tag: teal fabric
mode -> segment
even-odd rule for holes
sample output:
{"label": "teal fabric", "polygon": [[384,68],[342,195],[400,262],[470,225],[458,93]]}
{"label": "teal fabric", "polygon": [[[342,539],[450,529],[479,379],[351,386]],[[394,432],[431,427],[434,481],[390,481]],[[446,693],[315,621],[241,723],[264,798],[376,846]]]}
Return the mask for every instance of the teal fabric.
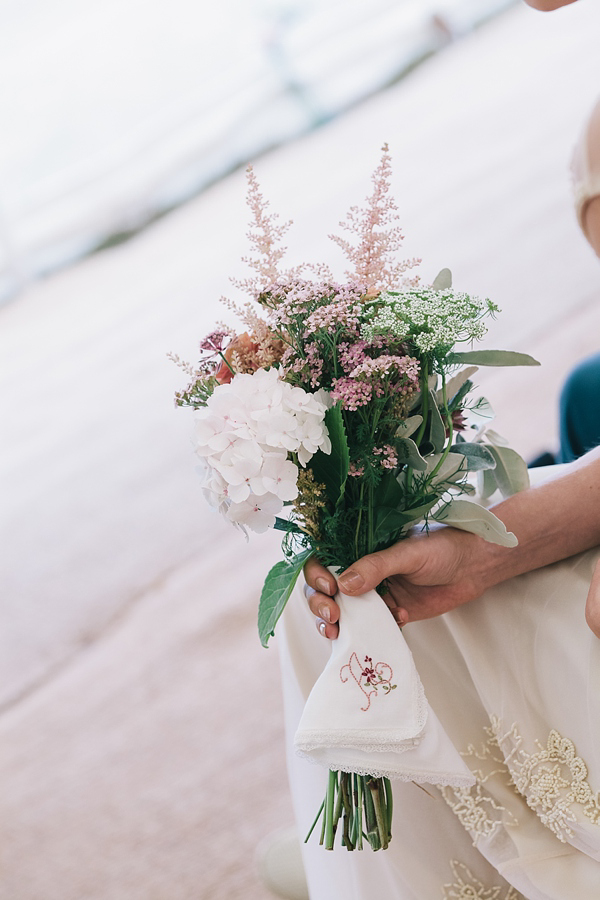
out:
{"label": "teal fabric", "polygon": [[559,462],[570,462],[576,459],[594,447],[600,445],[600,352],[580,363],[569,375],[562,389],[560,400],[560,453]]}

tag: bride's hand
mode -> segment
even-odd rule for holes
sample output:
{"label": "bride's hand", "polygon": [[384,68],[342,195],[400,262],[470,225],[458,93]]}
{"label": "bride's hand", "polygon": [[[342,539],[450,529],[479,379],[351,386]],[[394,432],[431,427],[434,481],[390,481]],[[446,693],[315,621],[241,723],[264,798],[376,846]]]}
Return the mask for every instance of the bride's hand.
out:
{"label": "bride's hand", "polygon": [[[357,595],[374,588],[385,579],[389,590],[383,598],[399,625],[439,615],[480,596],[487,587],[477,565],[481,540],[473,535],[453,528],[441,526],[427,534],[420,534],[399,542],[388,549],[363,557],[338,577],[339,586],[345,594]],[[304,571],[310,609],[317,618],[317,626],[321,634],[330,639],[336,639],[338,632],[339,608],[333,599],[337,587],[335,578],[313,557],[306,563]]]}

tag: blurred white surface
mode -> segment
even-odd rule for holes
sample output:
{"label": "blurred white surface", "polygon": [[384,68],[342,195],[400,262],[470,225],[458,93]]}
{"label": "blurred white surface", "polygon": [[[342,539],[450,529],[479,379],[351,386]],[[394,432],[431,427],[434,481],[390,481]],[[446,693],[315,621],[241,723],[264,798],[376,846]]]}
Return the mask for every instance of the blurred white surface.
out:
{"label": "blurred white surface", "polygon": [[81,254],[114,233],[134,229],[263,149],[301,134],[385,84],[417,60],[514,0],[340,0],[223,0],[217,4],[202,0],[52,0],[0,0],[0,187],[0,299],[35,275]]}

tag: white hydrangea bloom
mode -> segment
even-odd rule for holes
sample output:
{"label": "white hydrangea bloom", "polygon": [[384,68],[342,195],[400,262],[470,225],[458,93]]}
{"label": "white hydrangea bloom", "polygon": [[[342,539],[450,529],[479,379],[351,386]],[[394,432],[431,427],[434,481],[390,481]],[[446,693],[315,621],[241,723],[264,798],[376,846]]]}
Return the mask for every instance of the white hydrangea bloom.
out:
{"label": "white hydrangea bloom", "polygon": [[324,419],[329,404],[326,393],[311,394],[281,380],[279,371],[273,368],[268,370],[260,369],[252,374],[237,374],[230,383],[217,387],[204,408],[197,411],[195,426],[196,451],[203,462],[203,490],[209,502],[232,522],[255,531],[263,531],[274,524],[276,515],[282,510],[284,502],[293,501],[297,496],[298,466],[288,456],[295,453],[300,465],[305,466],[318,449],[330,454],[331,446]]}

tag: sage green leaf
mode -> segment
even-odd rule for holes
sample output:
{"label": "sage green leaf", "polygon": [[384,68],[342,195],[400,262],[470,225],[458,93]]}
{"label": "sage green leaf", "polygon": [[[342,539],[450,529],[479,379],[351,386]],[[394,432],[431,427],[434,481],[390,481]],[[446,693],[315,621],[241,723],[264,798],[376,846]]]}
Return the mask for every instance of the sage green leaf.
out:
{"label": "sage green leaf", "polygon": [[431,515],[435,520],[450,526],[473,533],[492,543],[507,547],[515,547],[518,543],[517,538],[512,532],[508,532],[503,523],[491,511],[476,503],[465,499],[455,499]]}
{"label": "sage green leaf", "polygon": [[541,364],[531,356],[527,354],[512,351],[496,350],[476,350],[454,353],[450,353],[447,358],[447,362],[452,365],[459,364],[470,364],[488,366],[537,366]]}
{"label": "sage green leaf", "polygon": [[446,426],[443,420],[437,403],[435,394],[431,391],[430,396],[430,408],[428,425],[429,431],[429,439],[434,446],[435,452],[440,452],[443,448],[446,441]]}
{"label": "sage green leaf", "polygon": [[342,415],[341,404],[337,404],[326,411],[325,420],[331,443],[331,454],[326,454],[321,451],[317,451],[308,464],[313,473],[316,482],[325,484],[327,497],[334,506],[339,503],[343,495],[349,468],[349,454],[348,443]]}
{"label": "sage green leaf", "polygon": [[432,286],[434,290],[446,290],[452,288],[452,275],[451,270],[447,268],[443,268],[434,279]]}
{"label": "sage green leaf", "polygon": [[[446,396],[448,401],[455,397],[459,391],[471,378],[478,370],[478,366],[469,366],[464,369],[448,380],[446,384]],[[442,404],[443,393],[440,389],[437,394],[437,399],[439,404]]]}
{"label": "sage green leaf", "polygon": [[510,448],[490,445],[486,445],[496,461],[496,465],[494,473],[498,487],[505,498],[510,496],[529,487],[529,475],[526,463],[520,455]]}
{"label": "sage green leaf", "polygon": [[495,470],[484,470],[477,473],[478,492],[482,500],[488,500],[498,489],[498,484],[495,475]]}
{"label": "sage green leaf", "polygon": [[505,447],[509,446],[509,441],[493,429],[486,429],[485,436],[494,446]]}
{"label": "sage green leaf", "polygon": [[395,441],[395,447],[399,464],[409,466],[418,471],[426,471],[427,467],[427,462],[421,455],[415,442],[408,438]]}
{"label": "sage green leaf", "polygon": [[465,458],[462,454],[450,452],[444,457],[443,453],[433,454],[427,457],[427,475],[431,476],[436,467],[441,463],[440,467],[431,480],[431,484],[437,484],[443,482],[450,482],[461,479],[467,470],[467,464]]}
{"label": "sage green leaf", "polygon": [[312,553],[312,549],[308,549],[298,555],[290,562],[284,560],[274,565],[267,575],[260,598],[258,614],[258,630],[262,646],[267,647],[269,638],[273,635],[275,626],[282,613],[305,563]]}
{"label": "sage green leaf", "polygon": [[454,452],[464,455],[467,461],[467,466],[470,471],[480,471],[488,469],[493,469],[497,466],[495,458],[492,454],[483,444],[461,441],[453,445]]}
{"label": "sage green leaf", "polygon": [[423,421],[423,417],[420,415],[416,415],[410,417],[399,424],[395,434],[397,438],[408,438],[417,430]]}

